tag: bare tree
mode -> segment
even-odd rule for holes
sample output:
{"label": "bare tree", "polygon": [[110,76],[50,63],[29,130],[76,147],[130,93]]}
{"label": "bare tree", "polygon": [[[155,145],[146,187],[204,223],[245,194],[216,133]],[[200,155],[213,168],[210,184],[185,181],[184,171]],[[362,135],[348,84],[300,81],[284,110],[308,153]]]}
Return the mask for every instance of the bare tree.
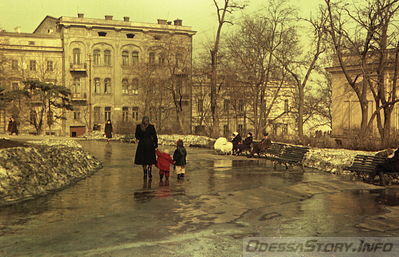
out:
{"label": "bare tree", "polygon": [[[328,23],[326,27],[332,43],[338,63],[349,85],[359,100],[362,116],[359,137],[366,137],[376,117],[377,125],[383,146],[388,144],[391,132],[391,116],[394,105],[398,100],[396,94],[399,57],[399,46],[396,41],[397,35],[396,28],[394,23],[399,7],[399,0],[370,0],[366,4],[359,7],[355,5],[351,7],[339,1],[333,3],[331,0],[325,0],[328,17]],[[376,111],[369,117],[369,112],[368,99],[370,90],[376,105]],[[354,71],[352,67],[354,63],[358,63],[358,69]]]}
{"label": "bare tree", "polygon": [[212,136],[218,136],[219,130],[219,126],[217,100],[217,86],[218,76],[217,76],[219,52],[221,36],[222,29],[224,24],[233,24],[231,20],[228,19],[228,16],[232,14],[234,11],[244,9],[246,5],[242,3],[232,0],[213,0],[216,10],[218,21],[218,25],[213,46],[211,50],[210,49],[211,65],[211,112],[213,124],[212,129]]}

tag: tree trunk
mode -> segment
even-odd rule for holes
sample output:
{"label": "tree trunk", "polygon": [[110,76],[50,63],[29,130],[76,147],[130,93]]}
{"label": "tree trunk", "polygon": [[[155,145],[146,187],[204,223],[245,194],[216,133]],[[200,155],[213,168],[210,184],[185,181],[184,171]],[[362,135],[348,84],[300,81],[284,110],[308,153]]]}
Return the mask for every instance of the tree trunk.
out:
{"label": "tree trunk", "polygon": [[300,84],[298,88],[299,93],[298,98],[299,96],[298,103],[298,136],[300,141],[303,142],[303,126],[304,108],[304,88]]}
{"label": "tree trunk", "polygon": [[210,95],[211,101],[211,115],[212,119],[211,136],[214,137],[218,137],[219,135],[219,122],[217,112],[217,60],[217,50],[214,49],[210,51],[211,55],[211,71],[212,69],[211,78],[211,97]]}

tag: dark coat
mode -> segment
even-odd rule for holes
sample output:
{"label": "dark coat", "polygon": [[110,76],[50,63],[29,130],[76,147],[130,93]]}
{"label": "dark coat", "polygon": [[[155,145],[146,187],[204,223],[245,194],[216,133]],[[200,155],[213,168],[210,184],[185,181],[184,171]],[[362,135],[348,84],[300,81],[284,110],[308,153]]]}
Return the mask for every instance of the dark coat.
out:
{"label": "dark coat", "polygon": [[11,134],[14,134],[14,132],[17,136],[18,132],[18,127],[16,126],[18,126],[16,121],[13,121],[11,125]]}
{"label": "dark coat", "polygon": [[113,131],[112,124],[110,124],[106,123],[105,126],[104,132],[107,138],[112,138],[112,133]]}
{"label": "dark coat", "polygon": [[157,163],[156,158],[155,152],[155,148],[158,148],[158,143],[157,134],[154,126],[149,123],[148,127],[143,131],[140,124],[136,126],[135,138],[140,141],[139,142],[136,150],[135,161],[134,163],[140,165],[149,165]]}
{"label": "dark coat", "polygon": [[252,154],[256,153],[259,154],[263,152],[270,147],[272,143],[270,139],[268,138],[264,138],[258,143],[254,143],[253,146]]}
{"label": "dark coat", "polygon": [[9,120],[7,130],[10,134],[11,133],[13,124],[13,121],[11,120]]}
{"label": "dark coat", "polygon": [[388,173],[399,172],[399,150],[398,148],[395,152],[393,157],[391,158],[386,159],[383,163],[377,166],[377,170],[384,171],[382,172]]}
{"label": "dark coat", "polygon": [[243,144],[246,144],[244,145],[250,146],[251,145],[253,141],[253,137],[251,136],[249,136],[244,140]]}
{"label": "dark coat", "polygon": [[186,161],[187,152],[185,148],[183,147],[177,147],[173,155],[173,160],[175,161],[175,165],[178,166],[185,166],[187,162]]}
{"label": "dark coat", "polygon": [[237,149],[237,145],[242,141],[241,135],[239,134],[232,139],[233,149]]}

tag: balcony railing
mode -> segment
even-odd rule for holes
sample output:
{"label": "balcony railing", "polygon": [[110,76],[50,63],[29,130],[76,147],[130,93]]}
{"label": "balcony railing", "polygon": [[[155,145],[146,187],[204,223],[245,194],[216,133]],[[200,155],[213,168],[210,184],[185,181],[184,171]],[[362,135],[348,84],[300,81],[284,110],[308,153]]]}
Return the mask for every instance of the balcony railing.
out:
{"label": "balcony railing", "polygon": [[70,66],[70,71],[73,72],[71,71],[76,72],[86,72],[87,68],[87,64],[86,63],[82,63],[78,64],[71,63]]}

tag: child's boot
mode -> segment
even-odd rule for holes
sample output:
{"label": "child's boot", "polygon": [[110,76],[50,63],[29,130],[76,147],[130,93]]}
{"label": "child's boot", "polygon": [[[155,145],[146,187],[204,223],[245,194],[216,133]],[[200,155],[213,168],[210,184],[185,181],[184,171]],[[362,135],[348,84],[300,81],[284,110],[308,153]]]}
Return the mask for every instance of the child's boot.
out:
{"label": "child's boot", "polygon": [[163,174],[160,174],[160,181],[164,180],[163,179]]}
{"label": "child's boot", "polygon": [[151,170],[152,170],[151,166],[149,166],[147,171],[149,179],[150,178],[151,179],[152,178],[152,174]]}
{"label": "child's boot", "polygon": [[146,179],[147,179],[147,168],[143,168],[143,178]]}

